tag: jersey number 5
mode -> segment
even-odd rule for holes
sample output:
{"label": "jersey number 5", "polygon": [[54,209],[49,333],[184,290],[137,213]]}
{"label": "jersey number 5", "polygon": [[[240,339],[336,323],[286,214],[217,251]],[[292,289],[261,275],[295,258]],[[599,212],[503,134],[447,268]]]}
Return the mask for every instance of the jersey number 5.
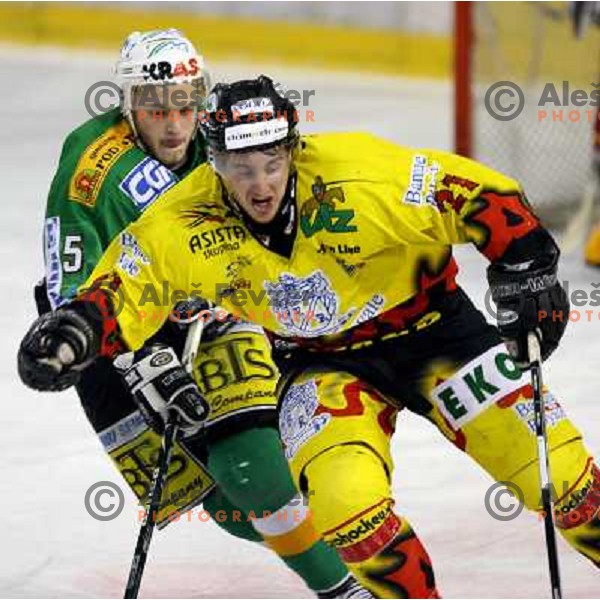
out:
{"label": "jersey number 5", "polygon": [[64,258],[63,263],[63,268],[65,273],[76,273],[81,269],[83,262],[82,235],[66,235],[63,253]]}

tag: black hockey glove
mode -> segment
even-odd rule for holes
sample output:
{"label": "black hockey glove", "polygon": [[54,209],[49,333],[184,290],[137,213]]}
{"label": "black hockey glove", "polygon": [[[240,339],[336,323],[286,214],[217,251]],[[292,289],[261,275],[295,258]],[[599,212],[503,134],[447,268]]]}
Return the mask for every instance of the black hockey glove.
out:
{"label": "black hockey glove", "polygon": [[116,358],[114,364],[121,374],[130,390],[135,401],[146,421],[155,431],[162,433],[164,424],[173,410],[179,416],[179,427],[185,436],[193,435],[200,430],[209,412],[209,407],[191,376],[184,368],[173,349],[160,344],[156,344],[148,347],[144,347],[136,353],[129,352]]}
{"label": "black hockey glove", "polygon": [[527,336],[531,332],[535,332],[539,340],[543,360],[547,359],[558,345],[568,322],[570,304],[566,293],[557,278],[557,264],[559,253],[553,241],[550,251],[534,259],[518,263],[495,262],[488,267],[488,279],[492,297],[497,306],[497,322],[500,333],[517,364],[523,368],[529,367]]}
{"label": "black hockey glove", "polygon": [[99,346],[99,338],[91,322],[83,312],[66,307],[43,315],[36,320],[22,340],[18,354],[18,369],[19,375],[24,384],[33,389],[41,391],[61,391],[77,383],[82,370],[91,363],[96,356]]}

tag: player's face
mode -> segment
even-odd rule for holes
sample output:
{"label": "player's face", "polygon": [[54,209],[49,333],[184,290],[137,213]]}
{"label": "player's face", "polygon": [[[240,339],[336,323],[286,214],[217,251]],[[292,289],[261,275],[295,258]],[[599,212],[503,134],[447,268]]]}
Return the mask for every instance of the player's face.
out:
{"label": "player's face", "polygon": [[158,86],[154,85],[142,86],[135,91],[133,117],[138,133],[145,145],[155,158],[171,169],[175,169],[183,165],[186,159],[187,150],[197,126],[197,87],[192,84],[176,84],[178,85]]}
{"label": "player's face", "polygon": [[243,153],[231,153],[217,158],[216,168],[223,177],[228,188],[239,205],[254,222],[261,224],[268,224],[274,219],[282,202],[286,190],[291,164],[291,152],[288,148],[281,146],[269,150]]}

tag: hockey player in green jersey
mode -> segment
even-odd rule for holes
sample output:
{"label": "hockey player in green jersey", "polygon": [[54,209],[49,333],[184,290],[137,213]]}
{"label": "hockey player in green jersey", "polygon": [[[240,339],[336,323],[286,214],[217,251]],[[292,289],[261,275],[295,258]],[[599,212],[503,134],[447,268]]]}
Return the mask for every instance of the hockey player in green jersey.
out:
{"label": "hockey player in green jersey", "polygon": [[[75,385],[87,416],[108,454],[140,501],[146,500],[165,418],[171,409],[179,413],[183,438],[176,442],[158,521],[160,526],[169,524],[171,517],[202,503],[219,525],[234,536],[266,543],[322,597],[370,596],[353,579],[335,551],[325,544],[313,528],[310,514],[293,484],[277,432],[275,387],[278,373],[270,359],[270,348],[262,330],[247,323],[214,322],[206,326],[194,368],[194,376],[201,392],[181,366],[180,357],[186,335],[185,323],[168,323],[134,354],[121,358],[122,378],[108,357],[99,357],[69,381]],[[123,106],[86,122],[67,136],[49,195],[44,229],[46,282],[35,290],[39,313],[57,310],[74,297],[113,238],[159,200],[160,196],[206,160],[204,137],[198,134],[198,115],[207,94],[208,78],[202,57],[179,31],[171,29],[130,34],[123,46],[115,71],[123,92]],[[177,305],[186,316],[206,305],[193,300]]]}

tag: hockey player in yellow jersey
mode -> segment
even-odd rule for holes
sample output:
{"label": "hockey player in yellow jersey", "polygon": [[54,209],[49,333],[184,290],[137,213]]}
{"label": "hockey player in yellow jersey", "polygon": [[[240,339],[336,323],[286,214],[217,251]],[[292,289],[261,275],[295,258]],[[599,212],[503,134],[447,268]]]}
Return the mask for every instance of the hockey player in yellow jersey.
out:
{"label": "hockey player in yellow jersey", "polygon": [[[527,334],[537,332],[544,360],[557,348],[568,318],[569,302],[556,276],[558,247],[532,212],[518,183],[480,164],[449,153],[405,148],[364,133],[299,136],[292,106],[266,77],[215,87],[201,123],[213,164],[200,167],[166,194],[170,200],[150,208],[110,246],[76,301],[57,312],[52,323],[35,322],[20,346],[19,369],[24,382],[62,379],[99,354],[112,356],[138,346],[168,318],[178,318],[170,309],[175,296],[201,294],[243,318],[261,324],[270,338],[282,377],[280,388],[280,432],[296,483],[307,495],[316,525],[365,585],[380,597],[437,597],[431,559],[406,518],[395,508],[390,483],[393,466],[389,445],[398,412],[406,408],[429,419],[454,446],[468,454],[496,480],[509,481],[520,489],[528,509],[540,509],[540,491],[530,383],[523,368],[528,368]],[[600,563],[600,480],[592,457],[559,403],[548,391],[546,399],[551,471],[556,491],[556,523],[566,540],[596,564]],[[472,243],[489,259],[488,279],[501,318],[497,327],[489,325],[455,281],[458,267],[452,255],[453,244]]]}
{"label": "hockey player in yellow jersey", "polygon": [[[143,505],[147,505],[166,416],[177,410],[180,434],[174,444],[165,490],[155,519],[160,527],[178,520],[181,514],[200,505],[218,526],[238,538],[264,542],[321,597],[365,597],[365,590],[360,588],[338,556],[317,534],[306,506],[301,503],[284,455],[277,426],[277,372],[270,358],[270,346],[261,329],[249,323],[205,322],[191,377],[180,362],[187,337],[187,318],[178,323],[168,323],[136,352],[118,356],[119,371],[107,357],[94,361],[72,379],[86,416],[123,480]],[[206,160],[205,141],[198,131],[197,113],[208,93],[208,79],[203,59],[189,39],[173,28],[131,33],[123,43],[115,70],[122,92],[123,105],[88,121],[68,134],[50,190],[44,230],[47,281],[35,291],[40,314],[51,311],[74,297],[111,241],[166,190]],[[185,301],[177,307],[189,317],[206,304]]]}

